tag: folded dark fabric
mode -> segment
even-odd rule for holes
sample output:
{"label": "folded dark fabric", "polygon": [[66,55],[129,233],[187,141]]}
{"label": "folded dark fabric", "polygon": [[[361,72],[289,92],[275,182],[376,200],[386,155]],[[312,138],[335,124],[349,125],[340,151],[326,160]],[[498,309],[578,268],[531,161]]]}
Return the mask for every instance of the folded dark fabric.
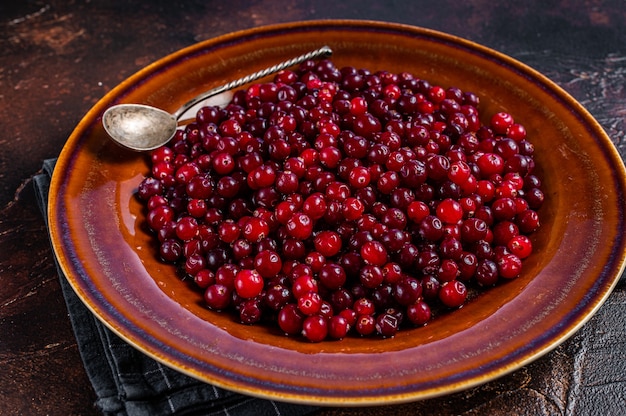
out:
{"label": "folded dark fabric", "polygon": [[[73,291],[60,269],[59,276],[70,318],[84,366],[98,398],[95,404],[106,416],[207,415],[241,416],[248,415],[260,416],[269,415],[304,415],[314,413],[316,407],[259,399],[235,393],[200,381],[171,369],[152,359],[125,342],[103,325],[86,307]],[[39,206],[45,219],[50,180],[56,159],[49,159],[44,162],[42,172],[33,178]]]}

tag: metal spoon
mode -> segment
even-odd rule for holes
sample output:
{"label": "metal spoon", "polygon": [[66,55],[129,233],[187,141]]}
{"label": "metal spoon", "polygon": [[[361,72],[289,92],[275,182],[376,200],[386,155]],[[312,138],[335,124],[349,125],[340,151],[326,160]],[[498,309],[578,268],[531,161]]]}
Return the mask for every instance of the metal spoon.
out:
{"label": "metal spoon", "polygon": [[151,106],[139,104],[121,104],[110,107],[103,114],[102,122],[105,130],[114,141],[127,148],[138,151],[146,151],[155,149],[167,143],[175,134],[180,117],[196,104],[211,97],[269,75],[273,74],[282,70],[310,59],[331,55],[332,51],[329,47],[326,46],[272,66],[208,91],[194,98],[186,103],[173,114]]}

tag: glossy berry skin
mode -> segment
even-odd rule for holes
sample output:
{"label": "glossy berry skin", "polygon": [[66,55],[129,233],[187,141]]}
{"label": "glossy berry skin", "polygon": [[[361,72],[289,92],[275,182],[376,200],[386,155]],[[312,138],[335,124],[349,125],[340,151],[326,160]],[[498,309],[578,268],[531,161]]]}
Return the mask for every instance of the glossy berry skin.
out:
{"label": "glossy berry skin", "polygon": [[482,178],[488,178],[494,175],[501,174],[504,170],[504,159],[499,155],[495,153],[484,153],[477,161],[477,166],[479,167]]}
{"label": "glossy berry skin", "polygon": [[522,268],[522,262],[520,258],[514,254],[505,254],[497,260],[497,266],[500,276],[506,279],[512,279],[518,277],[521,272]]}
{"label": "glossy berry skin", "polygon": [[298,212],[294,213],[286,223],[285,227],[288,234],[292,237],[301,240],[305,240],[312,234],[313,230],[313,220],[305,213]]}
{"label": "glossy berry skin", "polygon": [[371,176],[370,172],[368,168],[363,166],[359,166],[352,169],[349,174],[349,184],[355,189],[360,189],[365,187],[369,185],[371,180]]}
{"label": "glossy berry skin", "polygon": [[297,298],[304,296],[308,292],[318,292],[318,282],[312,275],[308,274],[304,274],[296,277],[293,282],[292,289],[293,295]]}
{"label": "glossy berry skin", "polygon": [[282,260],[279,254],[272,250],[268,250],[261,251],[255,256],[254,261],[255,270],[264,278],[270,278],[278,275],[282,268]]}
{"label": "glossy berry skin", "polygon": [[259,296],[264,286],[264,280],[260,273],[255,269],[245,269],[240,271],[236,274],[234,283],[237,294],[241,297],[247,299]]}
{"label": "glossy berry skin", "polygon": [[316,251],[320,253],[326,257],[331,257],[337,254],[341,250],[342,244],[342,240],[337,232],[327,230],[329,231],[323,231],[316,235],[314,239],[314,244]]}
{"label": "glossy berry skin", "polygon": [[175,212],[167,205],[162,205],[156,207],[148,212],[147,219],[148,224],[150,228],[157,231],[164,228],[168,223],[174,220],[174,216]]}
{"label": "glossy berry skin", "polygon": [[371,289],[375,289],[381,285],[385,279],[382,268],[375,265],[369,264],[362,267],[359,275],[360,283],[366,288]]}
{"label": "glossy berry skin", "polygon": [[490,124],[495,133],[503,135],[507,134],[510,127],[514,124],[514,120],[512,116],[508,113],[500,112],[493,115],[490,121]]}
{"label": "glossy berry skin", "polygon": [[377,333],[386,338],[395,336],[395,335],[399,329],[400,321],[397,316],[390,313],[383,313],[378,315],[376,319],[375,328]]}
{"label": "glossy berry skin", "polygon": [[176,228],[176,236],[180,239],[184,241],[190,240],[196,236],[198,232],[198,224],[197,220],[193,217],[189,216],[185,216],[180,219],[177,223]]}
{"label": "glossy berry skin", "polygon": [[356,314],[360,316],[365,315],[371,315],[375,313],[375,306],[371,300],[367,298],[362,297],[357,299],[353,305],[353,309],[356,313]]}
{"label": "glossy berry skin", "polygon": [[447,198],[439,203],[436,210],[437,217],[442,221],[447,224],[456,224],[462,220],[464,212],[461,204],[457,201],[451,198]]}
{"label": "glossy berry skin", "polygon": [[358,334],[362,336],[368,336],[374,333],[376,329],[376,319],[371,315],[359,315],[355,324],[355,329]]}
{"label": "glossy berry skin", "polygon": [[322,316],[318,315],[313,315],[305,318],[302,327],[302,335],[308,340],[312,342],[320,342],[327,338],[328,330],[328,323]]}
{"label": "glossy berry skin", "polygon": [[202,269],[196,273],[194,277],[194,281],[199,288],[205,289],[209,286],[215,284],[215,276],[213,272],[207,269]]}
{"label": "glossy berry skin", "polygon": [[356,336],[393,337],[406,326],[426,326],[434,315],[461,307],[467,300],[467,286],[485,291],[522,274],[523,262],[533,251],[530,234],[539,229],[541,208],[548,197],[537,174],[531,134],[507,112],[480,113],[478,96],[454,86],[444,88],[409,74],[344,67],[338,69],[331,60],[310,61],[235,93],[231,103],[223,108],[208,106],[199,110],[195,121],[177,132],[169,144],[150,153],[150,174],[137,187],[137,196],[146,206],[146,225],[155,234],[158,258],[173,263],[202,291],[207,308],[227,311],[245,325],[273,323],[285,334],[314,342]]}
{"label": "glossy berry skin", "polygon": [[447,282],[442,285],[439,292],[439,298],[444,305],[450,308],[456,308],[461,306],[465,301],[467,297],[467,289],[463,283],[457,280]]}
{"label": "glossy berry skin", "polygon": [[241,323],[249,325],[254,324],[260,321],[262,317],[263,313],[262,307],[261,303],[259,299],[247,299],[241,303],[239,307],[240,321]]}
{"label": "glossy berry skin", "polygon": [[347,318],[342,315],[335,315],[328,321],[328,336],[332,339],[340,340],[346,337],[350,329],[350,325]]}
{"label": "glossy berry skin", "polygon": [[232,295],[232,291],[226,286],[219,284],[213,284],[208,287],[204,293],[204,299],[207,305],[212,309],[219,310],[223,310],[230,306]]}
{"label": "glossy berry skin", "polygon": [[286,304],[280,311],[278,315],[278,324],[280,328],[285,334],[289,335],[293,335],[300,334],[302,330],[303,326],[304,319],[304,315],[300,312],[295,304]]}
{"label": "glossy berry skin", "polygon": [[330,262],[326,262],[320,269],[318,276],[320,283],[327,289],[332,290],[336,290],[340,288],[345,284],[347,280],[347,276],[345,271],[343,267],[336,263]]}
{"label": "glossy berry skin", "polygon": [[275,311],[279,311],[291,301],[292,301],[292,294],[288,287],[280,283],[277,283],[268,287],[264,299],[265,304],[270,308]]}
{"label": "glossy berry skin", "polygon": [[360,250],[361,258],[368,264],[376,266],[383,266],[387,261],[387,250],[381,242],[377,241],[369,241],[362,245]]}
{"label": "glossy berry skin", "polygon": [[322,306],[322,300],[319,293],[311,291],[304,294],[297,299],[298,308],[303,314],[308,316],[320,313]]}
{"label": "glossy berry skin", "polygon": [[422,288],[421,284],[417,279],[410,277],[406,277],[397,283],[395,287],[394,298],[400,305],[407,306],[417,301],[420,297],[422,293]]}
{"label": "glossy berry skin", "polygon": [[422,300],[419,300],[412,304],[407,307],[407,317],[410,322],[417,326],[421,326],[427,324],[431,320],[432,314],[431,310],[427,303]]}
{"label": "glossy berry skin", "polygon": [[255,243],[266,237],[269,233],[269,226],[266,221],[260,218],[252,217],[246,221],[242,229],[243,236],[249,241]]}
{"label": "glossy berry skin", "polygon": [[531,239],[525,235],[517,235],[509,240],[507,243],[507,247],[509,251],[517,256],[521,259],[528,257],[533,251]]}

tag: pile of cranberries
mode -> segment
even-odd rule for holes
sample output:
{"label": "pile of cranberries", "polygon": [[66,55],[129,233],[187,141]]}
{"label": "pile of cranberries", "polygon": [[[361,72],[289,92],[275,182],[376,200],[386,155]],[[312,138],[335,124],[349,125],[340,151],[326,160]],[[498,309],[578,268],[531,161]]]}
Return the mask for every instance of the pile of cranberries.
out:
{"label": "pile of cranberries", "polygon": [[304,62],[296,70],[281,71],[271,82],[257,84],[235,93],[231,103],[224,108],[208,106],[199,110],[194,122],[179,130],[169,144],[152,152],[151,174],[138,185],[138,195],[147,207],[147,225],[157,234],[160,259],[178,264],[184,277],[192,279],[210,309],[232,311],[242,323],[273,322],[286,335],[301,335],[312,342],[342,338],[351,333],[391,337],[401,328],[425,325],[435,315],[464,305],[470,287],[488,287],[521,274],[522,260],[533,252],[529,235],[540,226],[537,211],[544,199],[539,178],[534,173],[533,146],[526,138],[526,130],[507,113],[495,113],[482,125],[478,113],[479,97],[451,86],[447,89],[407,73],[373,72],[352,67],[337,68],[330,60]]}

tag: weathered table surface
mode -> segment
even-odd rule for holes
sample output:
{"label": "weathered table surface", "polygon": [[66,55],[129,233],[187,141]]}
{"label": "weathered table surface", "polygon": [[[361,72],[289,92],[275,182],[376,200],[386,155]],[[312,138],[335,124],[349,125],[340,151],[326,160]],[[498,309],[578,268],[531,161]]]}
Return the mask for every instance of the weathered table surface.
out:
{"label": "weathered table surface", "polygon": [[[280,22],[328,18],[348,18],[392,21],[436,29],[472,40],[508,54],[539,70],[567,90],[593,114],[625,156],[626,81],[626,8],[623,0],[536,0],[512,4],[481,0],[440,0],[435,2],[295,0],[288,2],[267,0],[214,2],[196,0],[183,2],[156,0],[129,2],[121,0],[63,1],[37,1],[3,2],[0,6],[0,398],[0,414],[97,415],[92,405],[95,396],[83,369],[61,293],[43,220],[38,211],[31,182],[45,158],[57,156],[75,125],[93,104],[112,87],[147,64],[190,44],[235,30]],[[406,405],[366,409],[325,409],[323,415],[370,414],[599,414],[616,407],[614,401],[626,402],[623,390],[602,387],[602,382],[579,398],[581,377],[603,378],[594,372],[609,372],[605,362],[587,363],[583,370],[575,355],[581,341],[575,336],[554,351],[518,371],[483,386],[449,396]],[[600,313],[611,314],[626,302],[626,286],[620,284]],[[619,317],[613,320],[624,331],[624,323]]]}

